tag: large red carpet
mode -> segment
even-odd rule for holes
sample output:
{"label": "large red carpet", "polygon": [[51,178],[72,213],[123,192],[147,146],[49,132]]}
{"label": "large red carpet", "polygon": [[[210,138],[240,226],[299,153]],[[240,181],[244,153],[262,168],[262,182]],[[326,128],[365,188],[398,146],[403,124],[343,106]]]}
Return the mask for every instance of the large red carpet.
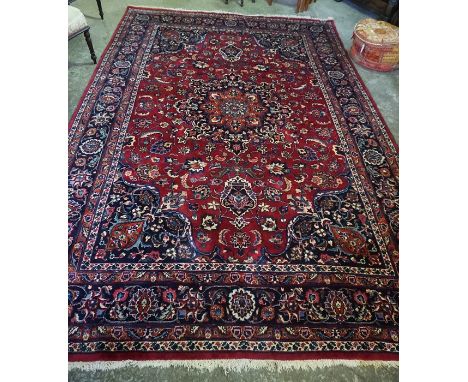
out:
{"label": "large red carpet", "polygon": [[398,150],[376,106],[359,77],[341,43],[333,21],[161,10],[130,7],[116,30],[69,124],[69,351],[71,360],[232,358],[396,360],[398,349]]}

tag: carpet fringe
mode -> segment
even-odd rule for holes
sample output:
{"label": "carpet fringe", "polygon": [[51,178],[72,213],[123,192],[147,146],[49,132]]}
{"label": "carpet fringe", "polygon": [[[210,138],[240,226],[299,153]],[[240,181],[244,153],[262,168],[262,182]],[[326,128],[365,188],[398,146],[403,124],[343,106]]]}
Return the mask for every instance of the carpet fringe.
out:
{"label": "carpet fringe", "polygon": [[204,13],[227,14],[245,16],[261,17],[272,18],[291,18],[308,20],[327,21],[334,20],[334,17],[320,18],[316,18],[311,16],[305,15],[285,14],[287,15],[269,14],[252,14],[235,12],[216,10],[206,10],[190,9],[182,8],[160,7],[152,7],[137,5],[130,4],[126,7],[129,8],[147,10],[163,10],[174,11],[191,12]]}
{"label": "carpet fringe", "polygon": [[378,361],[344,360],[334,359],[312,360],[299,360],[295,361],[283,360],[234,359],[213,359],[211,360],[161,360],[139,361],[131,360],[115,361],[75,362],[69,362],[68,366],[69,370],[78,369],[86,371],[111,370],[127,367],[137,367],[141,368],[148,367],[162,368],[175,367],[181,367],[200,370],[211,371],[218,368],[222,368],[225,373],[234,372],[250,369],[260,369],[264,368],[277,371],[294,369],[305,370],[313,370],[320,368],[336,366],[357,367],[363,367],[368,366],[390,368],[398,368],[400,362],[396,361]]}

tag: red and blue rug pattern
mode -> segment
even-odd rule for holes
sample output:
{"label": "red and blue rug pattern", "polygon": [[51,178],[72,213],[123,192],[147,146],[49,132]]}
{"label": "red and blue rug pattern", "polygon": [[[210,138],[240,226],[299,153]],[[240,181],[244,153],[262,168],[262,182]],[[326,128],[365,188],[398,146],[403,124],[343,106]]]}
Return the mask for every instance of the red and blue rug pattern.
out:
{"label": "red and blue rug pattern", "polygon": [[398,150],[375,104],[348,57],[331,20],[251,16],[129,7],[112,37],[71,120],[69,132],[69,360],[237,358],[294,359],[360,359],[397,360],[398,349]]}

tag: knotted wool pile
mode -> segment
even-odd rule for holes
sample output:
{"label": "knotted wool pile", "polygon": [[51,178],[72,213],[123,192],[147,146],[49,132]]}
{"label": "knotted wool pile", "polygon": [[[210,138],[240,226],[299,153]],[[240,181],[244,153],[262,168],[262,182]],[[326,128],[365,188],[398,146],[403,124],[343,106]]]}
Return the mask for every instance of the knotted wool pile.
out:
{"label": "knotted wool pile", "polygon": [[354,360],[397,360],[398,343],[398,149],[372,99],[343,48],[332,20],[249,16],[129,7],[115,32],[71,120],[69,128],[69,350],[70,361],[245,358],[287,360],[349,359]]}

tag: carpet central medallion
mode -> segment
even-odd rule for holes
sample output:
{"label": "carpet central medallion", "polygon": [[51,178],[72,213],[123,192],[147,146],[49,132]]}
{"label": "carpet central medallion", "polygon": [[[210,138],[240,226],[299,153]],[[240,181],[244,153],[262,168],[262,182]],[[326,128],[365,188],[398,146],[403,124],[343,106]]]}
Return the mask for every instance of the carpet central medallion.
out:
{"label": "carpet central medallion", "polygon": [[129,8],[103,57],[96,74],[70,123],[69,231],[70,255],[70,353],[104,355],[115,352],[154,354],[160,352],[188,352],[299,353],[310,359],[321,353],[352,353],[359,357],[392,357],[397,353],[398,335],[398,178],[397,151],[380,116],[344,51],[331,21],[253,17]]}
{"label": "carpet central medallion", "polygon": [[292,114],[289,106],[281,106],[277,101],[277,93],[270,79],[268,83],[263,82],[259,85],[242,81],[239,77],[232,75],[225,75],[219,80],[215,79],[207,83],[203,80],[191,80],[188,98],[180,101],[175,105],[176,109],[184,114],[184,120],[194,127],[185,132],[186,139],[211,139],[213,143],[223,142],[226,150],[235,155],[245,153],[248,149],[248,144],[253,138],[267,140],[273,143],[284,143],[284,134],[280,130],[285,124],[286,118]]}

